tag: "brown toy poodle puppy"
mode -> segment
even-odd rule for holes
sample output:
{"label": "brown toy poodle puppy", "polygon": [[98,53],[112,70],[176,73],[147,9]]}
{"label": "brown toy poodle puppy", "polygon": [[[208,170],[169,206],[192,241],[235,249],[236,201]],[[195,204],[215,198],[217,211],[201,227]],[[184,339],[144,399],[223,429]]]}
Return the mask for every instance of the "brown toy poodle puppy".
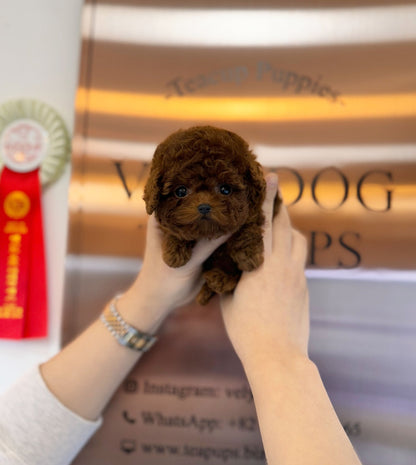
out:
{"label": "brown toy poodle puppy", "polygon": [[[213,239],[228,233],[232,234],[228,241],[216,250],[206,261],[203,266],[203,275],[205,282],[197,297],[197,301],[204,306],[213,295],[233,291],[243,271],[251,271],[260,266],[263,261],[263,251],[262,228],[264,217],[262,210],[266,187],[261,166],[256,160],[247,143],[238,135],[229,131],[209,126],[199,126],[175,132],[158,145],[153,158],[149,177],[144,190],[144,198],[148,215],[154,212],[163,233],[163,259],[170,267],[180,267],[188,262],[192,254],[192,249],[198,239],[205,238]],[[279,199],[274,207],[277,212]]]}

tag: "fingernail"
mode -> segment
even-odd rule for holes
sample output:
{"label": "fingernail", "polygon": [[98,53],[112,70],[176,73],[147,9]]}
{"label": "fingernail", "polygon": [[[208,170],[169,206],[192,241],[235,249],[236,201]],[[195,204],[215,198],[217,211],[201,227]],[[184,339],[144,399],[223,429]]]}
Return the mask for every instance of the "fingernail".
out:
{"label": "fingernail", "polygon": [[269,173],[266,178],[267,185],[268,185],[270,189],[275,189],[277,186],[278,188],[278,178],[276,174],[274,173]]}

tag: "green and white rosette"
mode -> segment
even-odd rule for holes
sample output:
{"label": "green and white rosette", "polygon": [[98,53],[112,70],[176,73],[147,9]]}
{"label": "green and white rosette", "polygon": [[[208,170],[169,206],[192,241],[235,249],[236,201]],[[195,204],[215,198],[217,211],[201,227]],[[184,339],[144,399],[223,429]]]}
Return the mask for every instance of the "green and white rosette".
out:
{"label": "green and white rosette", "polygon": [[58,113],[50,105],[34,100],[20,99],[6,102],[0,106],[0,171],[4,165],[16,172],[28,172],[40,166],[40,183],[44,188],[56,181],[62,174],[66,165],[70,160],[71,148],[69,133],[64,122]]}

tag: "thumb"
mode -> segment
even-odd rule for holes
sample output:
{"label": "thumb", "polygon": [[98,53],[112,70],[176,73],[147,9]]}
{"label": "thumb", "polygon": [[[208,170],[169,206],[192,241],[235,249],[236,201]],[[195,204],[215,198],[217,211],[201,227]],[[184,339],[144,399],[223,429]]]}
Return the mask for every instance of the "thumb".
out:
{"label": "thumb", "polygon": [[188,264],[193,267],[193,266],[197,267],[201,265],[218,247],[226,242],[231,236],[231,234],[227,234],[215,239],[210,240],[208,239],[202,239],[198,241],[193,250],[193,253],[191,259]]}
{"label": "thumb", "polygon": [[146,233],[146,249],[155,250],[160,250],[162,247],[162,233],[159,227],[159,225],[153,213],[148,218]]}

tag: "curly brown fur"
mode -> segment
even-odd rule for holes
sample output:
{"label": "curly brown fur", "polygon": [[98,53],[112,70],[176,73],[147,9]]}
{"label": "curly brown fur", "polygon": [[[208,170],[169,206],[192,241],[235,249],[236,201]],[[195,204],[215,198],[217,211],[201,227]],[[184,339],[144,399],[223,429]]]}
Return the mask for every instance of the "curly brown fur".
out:
{"label": "curly brown fur", "polygon": [[205,238],[213,239],[232,232],[230,239],[207,259],[203,266],[205,283],[197,298],[199,303],[206,304],[215,293],[229,292],[234,289],[243,271],[250,271],[261,265],[263,258],[262,226],[265,222],[262,208],[266,186],[261,167],[245,141],[238,135],[226,130],[209,126],[199,126],[184,130],[179,130],[168,137],[157,147],[153,158],[149,177],[144,192],[147,214],[155,213],[163,234],[163,257],[168,266],[179,267],[187,263],[192,254],[192,249],[198,239]]}

